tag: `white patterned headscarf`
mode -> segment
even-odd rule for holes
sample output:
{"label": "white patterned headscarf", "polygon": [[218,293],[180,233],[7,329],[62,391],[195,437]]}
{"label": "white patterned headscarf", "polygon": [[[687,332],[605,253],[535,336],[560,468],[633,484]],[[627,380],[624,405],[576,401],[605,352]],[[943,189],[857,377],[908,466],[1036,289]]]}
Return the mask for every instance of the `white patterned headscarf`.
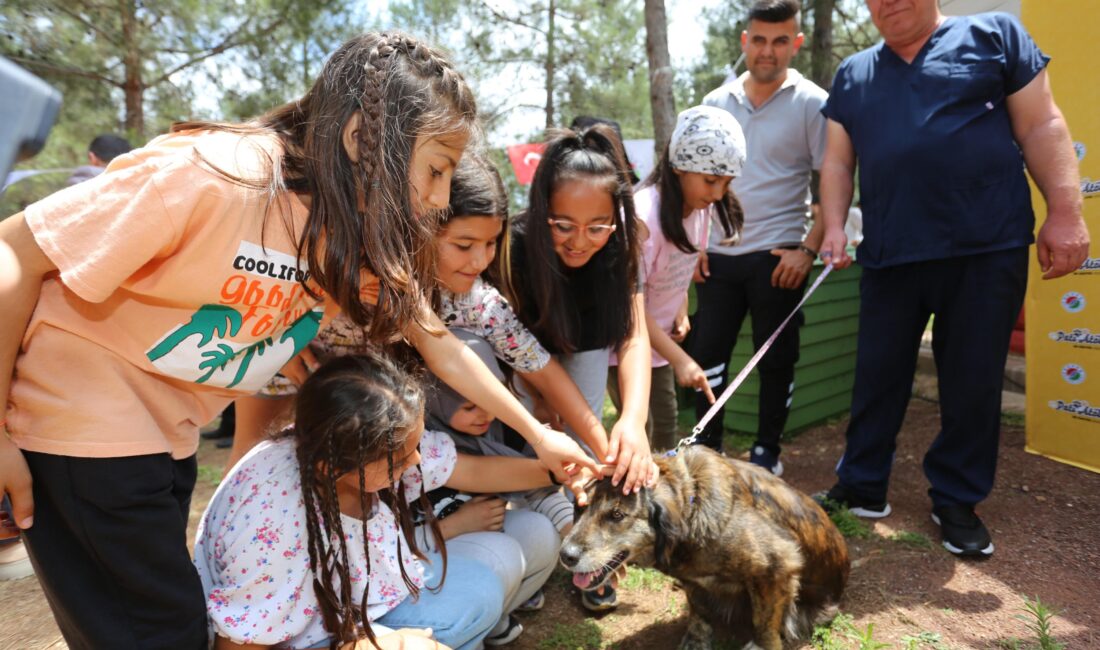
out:
{"label": "white patterned headscarf", "polygon": [[712,106],[696,106],[685,110],[678,115],[676,126],[670,141],[669,155],[672,167],[681,171],[720,176],[740,176],[745,161],[747,148],[744,134],[737,120],[727,111]]}

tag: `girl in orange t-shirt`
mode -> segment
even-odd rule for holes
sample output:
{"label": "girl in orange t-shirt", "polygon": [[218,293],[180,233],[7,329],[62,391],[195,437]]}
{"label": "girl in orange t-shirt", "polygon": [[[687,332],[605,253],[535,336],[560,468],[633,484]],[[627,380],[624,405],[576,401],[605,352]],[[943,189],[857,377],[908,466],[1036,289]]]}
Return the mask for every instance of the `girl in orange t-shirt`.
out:
{"label": "girl in orange t-shirt", "polygon": [[[8,404],[0,444],[0,493],[8,494],[44,591],[68,644],[74,647],[206,647],[207,625],[202,589],[186,548],[186,522],[197,469],[198,426],[210,420],[236,396],[252,393],[302,350],[320,327],[323,296],[380,341],[400,332],[432,328],[426,295],[432,286],[434,215],[448,204],[450,177],[476,125],[476,104],[464,79],[434,50],[403,34],[371,33],[351,39],[332,55],[307,95],[244,125],[189,123],[112,162],[103,175],[57,193],[0,223],[0,301],[7,313],[0,326],[0,395]],[[546,464],[559,473],[564,462],[591,464],[576,445],[540,427],[484,368],[470,363],[461,343],[440,336],[433,345],[455,348],[449,370],[466,375],[485,401],[534,441]],[[361,293],[378,305],[364,306]]]}

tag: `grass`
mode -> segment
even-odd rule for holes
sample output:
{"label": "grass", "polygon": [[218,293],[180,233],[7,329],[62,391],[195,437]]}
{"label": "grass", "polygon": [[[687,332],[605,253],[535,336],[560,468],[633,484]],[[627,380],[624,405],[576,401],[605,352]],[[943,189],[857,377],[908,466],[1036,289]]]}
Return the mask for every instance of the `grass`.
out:
{"label": "grass", "polygon": [[216,487],[220,484],[222,477],[222,468],[209,465],[198,465],[197,476],[199,481],[205,482]]}
{"label": "grass", "polygon": [[538,650],[603,650],[612,646],[605,644],[602,632],[598,624],[592,619],[586,619],[578,623],[566,625],[556,623],[551,633],[539,642]]}
{"label": "grass", "polygon": [[855,515],[847,508],[838,507],[831,509],[830,518],[839,531],[845,538],[866,539],[871,538],[874,534],[870,526],[861,519]]}
{"label": "grass", "polygon": [[905,531],[899,531],[891,537],[891,541],[915,550],[929,550],[935,548],[935,544],[926,536],[920,533]]}
{"label": "grass", "polygon": [[626,590],[633,591],[641,590],[650,591],[660,591],[671,587],[674,582],[671,578],[654,569],[628,566],[626,577],[620,581],[619,587]]}
{"label": "grass", "polygon": [[1037,595],[1034,600],[1025,597],[1022,610],[1024,613],[1015,617],[1024,622],[1026,626],[1034,635],[1036,643],[1024,647],[1040,650],[1063,650],[1066,646],[1054,638],[1052,632],[1052,622],[1056,612],[1043,603]]}
{"label": "grass", "polygon": [[853,616],[839,612],[828,625],[820,625],[815,628],[811,641],[811,647],[817,650],[849,650],[854,647],[860,650],[879,650],[892,647],[891,644],[878,641],[874,637],[874,625],[869,623],[865,629],[855,626]]}
{"label": "grass", "polygon": [[949,646],[942,642],[941,634],[927,631],[923,631],[916,635],[905,635],[901,637],[900,641],[903,645],[904,650],[949,650]]}

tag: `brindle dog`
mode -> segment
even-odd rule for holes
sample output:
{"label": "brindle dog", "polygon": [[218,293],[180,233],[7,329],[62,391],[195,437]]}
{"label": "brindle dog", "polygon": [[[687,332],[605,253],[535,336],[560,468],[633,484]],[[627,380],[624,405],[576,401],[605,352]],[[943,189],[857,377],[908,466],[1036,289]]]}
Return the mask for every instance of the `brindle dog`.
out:
{"label": "brindle dog", "polygon": [[584,590],[596,590],[625,562],[654,567],[681,582],[689,603],[689,625],[680,650],[711,649],[713,637],[726,638],[771,650],[781,650],[784,640],[792,641],[809,633],[814,623],[834,612],[849,575],[849,560],[845,541],[823,510],[809,498],[758,466],[725,457],[700,445],[656,461],[662,471],[657,486],[626,497],[606,479],[588,486],[590,505],[578,512],[577,519],[560,552],[561,562],[574,573],[574,584]]}

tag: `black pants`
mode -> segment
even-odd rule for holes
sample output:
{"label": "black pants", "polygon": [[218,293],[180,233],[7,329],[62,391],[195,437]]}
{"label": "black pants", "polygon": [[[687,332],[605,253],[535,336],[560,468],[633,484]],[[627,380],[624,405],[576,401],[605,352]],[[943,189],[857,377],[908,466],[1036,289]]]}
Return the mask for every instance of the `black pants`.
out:
{"label": "black pants", "polygon": [[[748,312],[752,323],[754,348],[758,349],[801,300],[806,282],[796,289],[782,289],[771,286],[771,276],[780,259],[767,251],[735,256],[712,254],[708,258],[710,275],[704,283],[696,284],[697,308],[692,329],[691,354],[704,370],[716,397],[725,389],[730,377],[729,361],[743,321]],[[757,367],[760,380],[757,444],[778,454],[780,438],[787,420],[793,388],[794,367],[799,357],[799,328],[803,319],[800,313],[782,332]],[[716,449],[721,449],[725,409],[721,410],[705,428],[700,442]],[[696,393],[695,406],[697,417],[702,417],[710,406],[702,392]]]}
{"label": "black pants", "polygon": [[1028,248],[863,270],[855,384],[845,453],[837,469],[839,481],[862,498],[885,500],[898,435],[910,397],[920,340],[929,318],[933,313],[933,349],[937,370],[942,428],[924,457],[924,471],[931,485],[929,493],[934,505],[975,504],[983,500],[993,488],[999,439],[1002,381],[1010,337],[1024,298],[1027,282]]}
{"label": "black pants", "polygon": [[27,549],[59,627],[70,649],[110,649],[152,648],[197,650],[206,647],[207,633],[205,602],[199,578],[188,553],[186,531],[191,495],[198,474],[196,457],[175,461],[167,454],[117,458],[80,458],[24,452],[33,480],[34,524],[26,533]]}

